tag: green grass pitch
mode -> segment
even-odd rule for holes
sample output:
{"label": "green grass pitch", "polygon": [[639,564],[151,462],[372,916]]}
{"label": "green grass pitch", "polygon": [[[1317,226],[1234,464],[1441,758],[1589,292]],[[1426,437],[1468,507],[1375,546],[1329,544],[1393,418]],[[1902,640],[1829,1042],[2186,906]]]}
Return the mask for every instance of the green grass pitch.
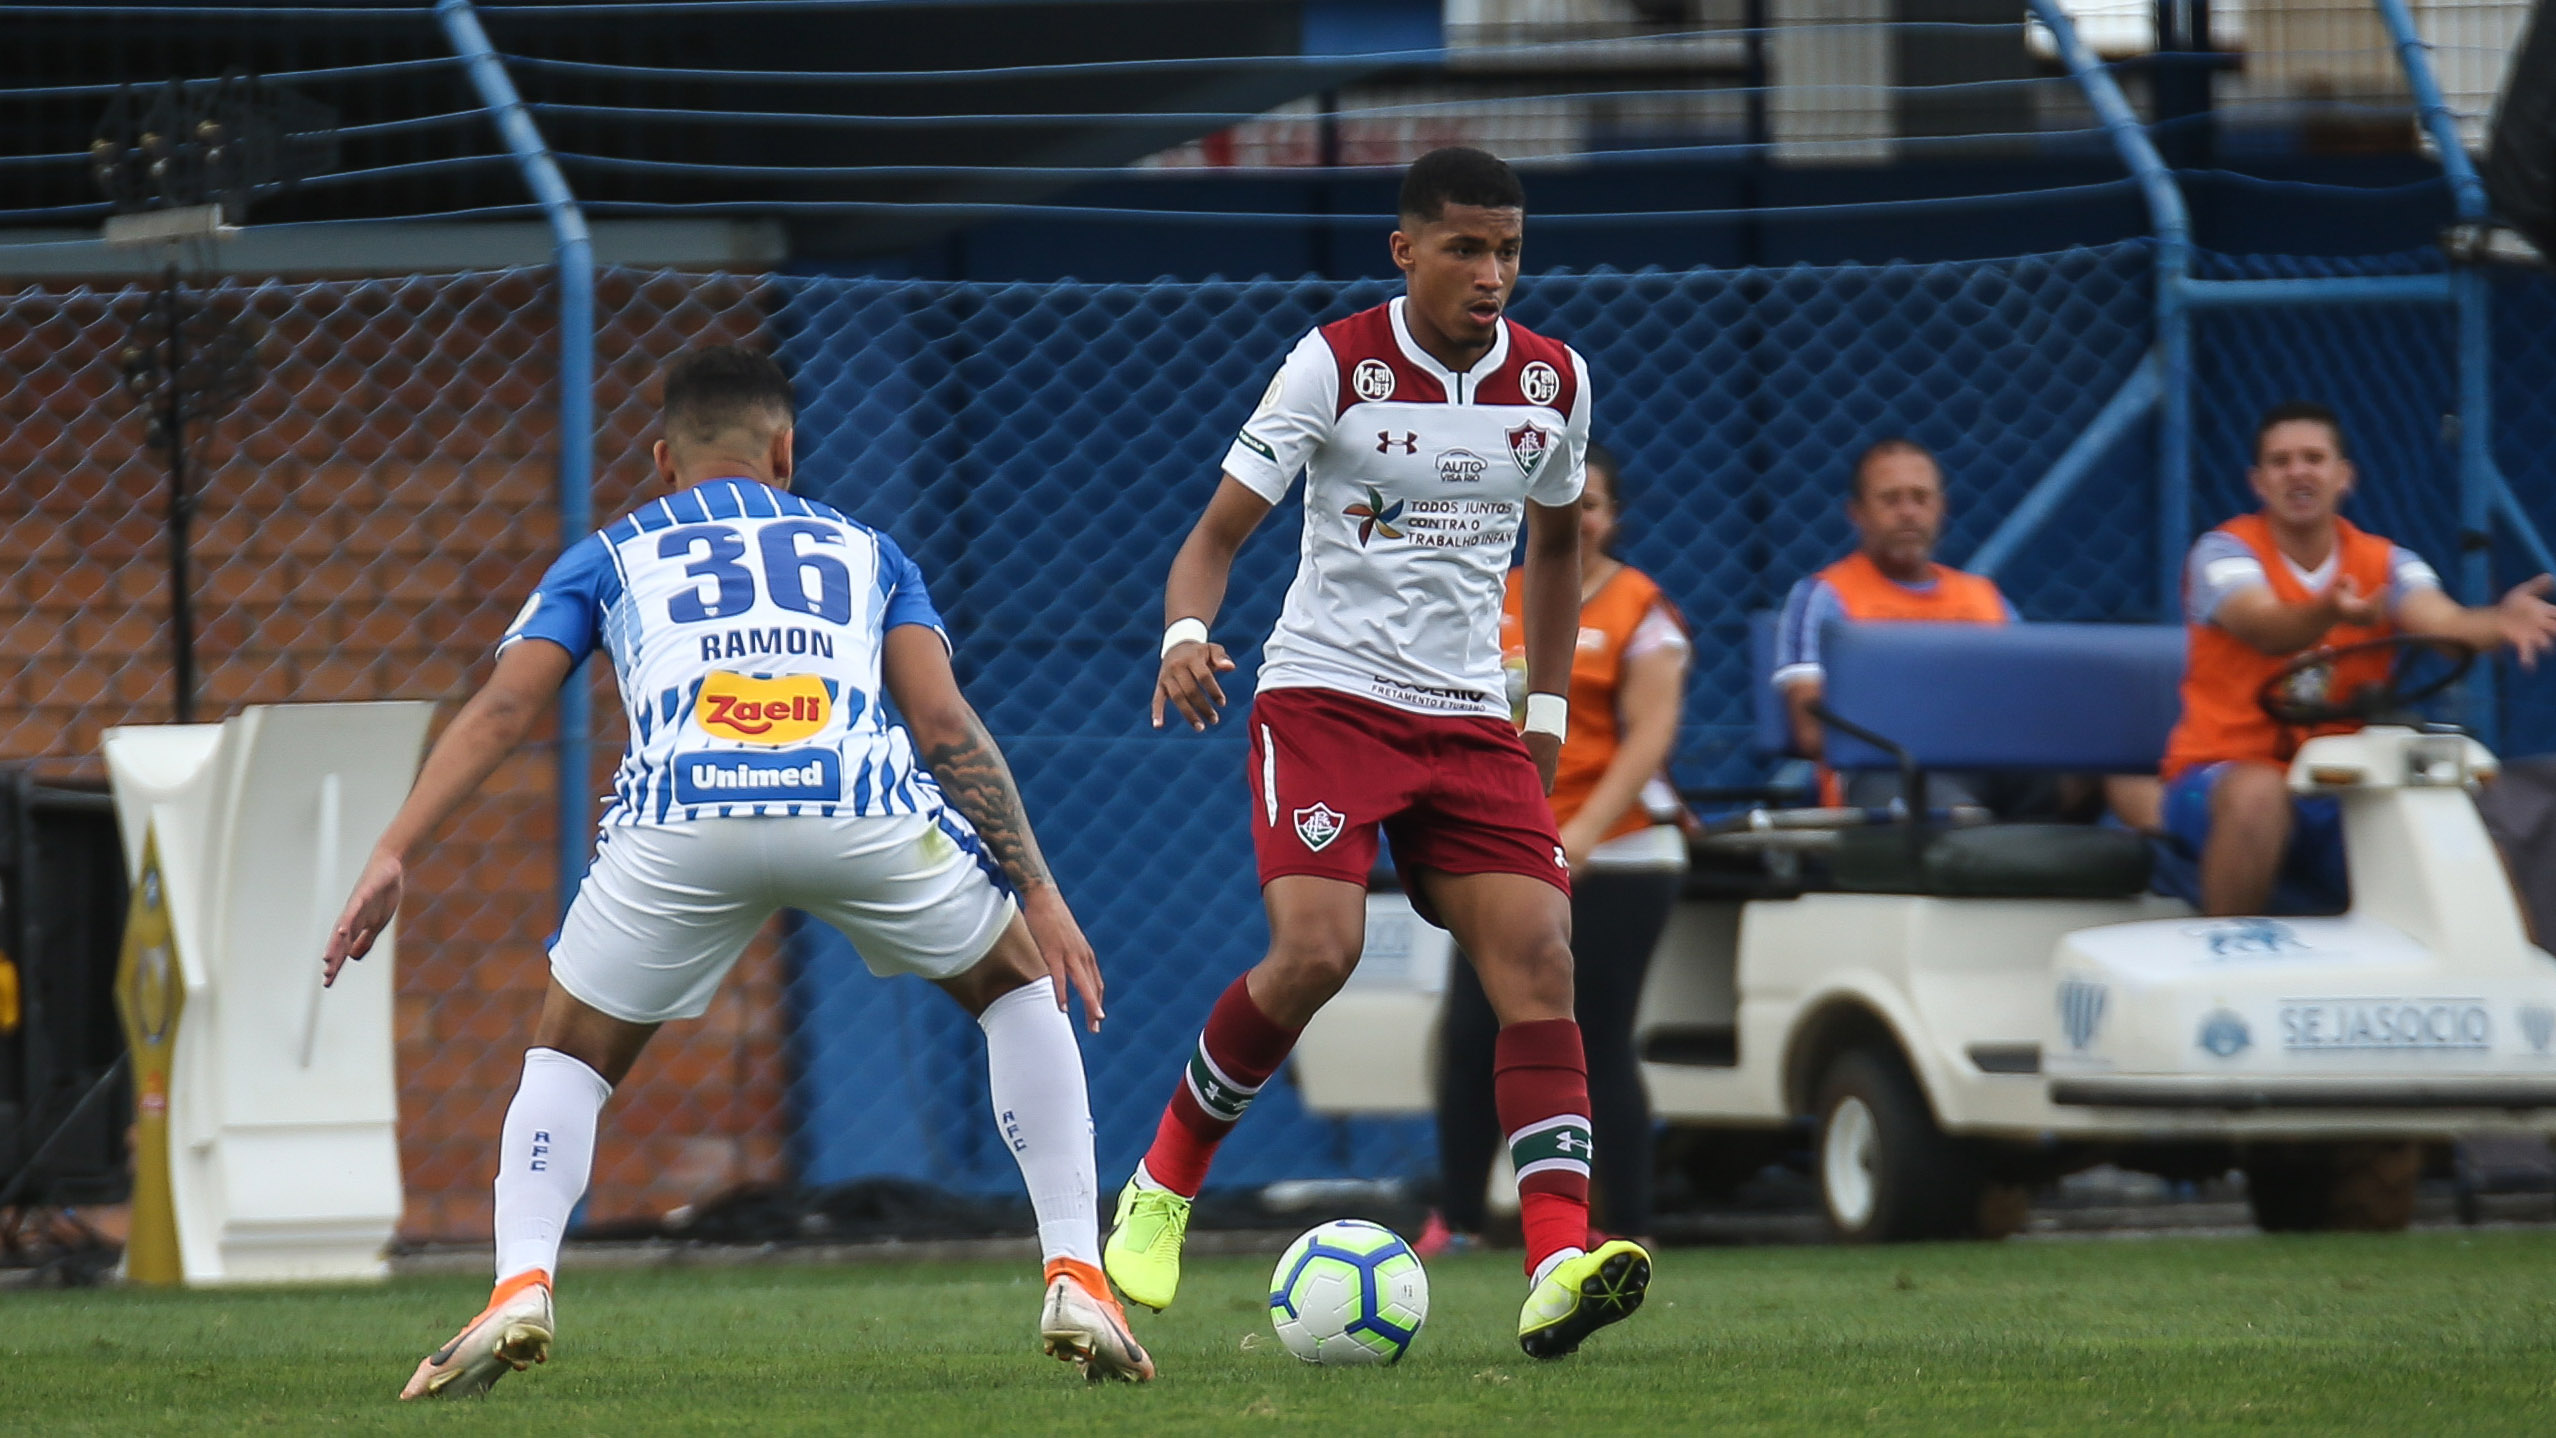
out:
{"label": "green grass pitch", "polygon": [[1278,1348],[1262,1312],[1267,1260],[1197,1260],[1170,1315],[1138,1317],[1164,1376],[1148,1388],[1088,1388],[1033,1348],[1038,1288],[1027,1264],[573,1271],[563,1298],[561,1352],[548,1367],[505,1379],[486,1401],[401,1406],[391,1399],[417,1358],[478,1307],[484,1284],[424,1278],[359,1289],[169,1293],[121,1290],[0,1293],[0,1431],[51,1434],[383,1432],[534,1435],[833,1432],[1170,1434],[1311,1432],[1360,1438],[1443,1433],[1968,1433],[2209,1432],[2542,1433],[2556,1409],[2556,1231],[2496,1231],[2383,1237],[2156,1239],[1909,1248],[1681,1250],[1664,1255],[1647,1309],[1570,1360],[1538,1366],[1519,1355],[1511,1335],[1522,1286],[1512,1258],[1482,1255],[1432,1264],[1433,1314],[1409,1358],[1396,1369],[1314,1370]]}

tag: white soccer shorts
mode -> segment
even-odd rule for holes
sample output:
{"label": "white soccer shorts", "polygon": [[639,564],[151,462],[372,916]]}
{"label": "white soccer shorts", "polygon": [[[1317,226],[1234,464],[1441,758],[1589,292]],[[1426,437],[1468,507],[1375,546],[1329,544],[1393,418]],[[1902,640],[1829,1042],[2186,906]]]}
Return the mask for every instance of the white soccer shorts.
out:
{"label": "white soccer shorts", "polygon": [[746,944],[776,910],[795,907],[843,932],[875,975],[909,973],[937,981],[964,973],[989,951],[1014,912],[1013,903],[971,853],[930,816],[708,818],[678,824],[608,828],[550,953],[553,976],[568,993],[600,1012],[628,1022],[650,1024],[701,1016]]}

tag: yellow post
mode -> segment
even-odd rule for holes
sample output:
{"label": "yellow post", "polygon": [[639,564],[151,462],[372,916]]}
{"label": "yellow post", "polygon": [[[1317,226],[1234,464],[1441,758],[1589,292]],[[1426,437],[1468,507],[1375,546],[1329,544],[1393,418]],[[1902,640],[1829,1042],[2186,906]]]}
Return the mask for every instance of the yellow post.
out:
{"label": "yellow post", "polygon": [[181,1283],[184,1276],[174,1207],[168,1115],[172,1053],[185,995],[153,835],[146,835],[142,867],[129,910],[115,990],[131,1061],[136,1100],[133,1146],[135,1177],[125,1261],[125,1277],[136,1283],[171,1285]]}

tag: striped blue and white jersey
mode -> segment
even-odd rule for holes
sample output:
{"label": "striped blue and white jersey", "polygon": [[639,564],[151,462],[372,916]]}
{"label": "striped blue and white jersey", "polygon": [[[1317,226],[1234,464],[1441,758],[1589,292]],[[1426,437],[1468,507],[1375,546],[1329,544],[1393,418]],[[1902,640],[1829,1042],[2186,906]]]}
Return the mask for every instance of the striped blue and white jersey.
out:
{"label": "striped blue and white jersey", "polygon": [[827,506],[748,479],[714,479],[650,504],[576,544],[551,568],[498,647],[542,638],[580,659],[601,647],[614,665],[630,736],[602,826],[659,825],[713,817],[940,814],[945,804],[905,731],[882,714],[882,649],[888,629],[911,623],[948,637],[917,567],[888,537]]}

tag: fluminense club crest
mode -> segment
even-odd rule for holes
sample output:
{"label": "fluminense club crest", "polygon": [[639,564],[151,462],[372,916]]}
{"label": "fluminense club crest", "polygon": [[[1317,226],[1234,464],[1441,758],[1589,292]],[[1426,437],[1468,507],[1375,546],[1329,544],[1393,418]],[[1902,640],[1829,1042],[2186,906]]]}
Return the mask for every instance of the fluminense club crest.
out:
{"label": "fluminense club crest", "polygon": [[1336,839],[1345,825],[1345,816],[1324,803],[1318,802],[1311,806],[1294,810],[1292,816],[1296,832],[1309,849],[1318,852]]}
{"label": "fluminense club crest", "polygon": [[1530,479],[1534,478],[1549,453],[1553,440],[1553,432],[1532,423],[1524,423],[1505,432],[1509,452],[1522,475]]}

